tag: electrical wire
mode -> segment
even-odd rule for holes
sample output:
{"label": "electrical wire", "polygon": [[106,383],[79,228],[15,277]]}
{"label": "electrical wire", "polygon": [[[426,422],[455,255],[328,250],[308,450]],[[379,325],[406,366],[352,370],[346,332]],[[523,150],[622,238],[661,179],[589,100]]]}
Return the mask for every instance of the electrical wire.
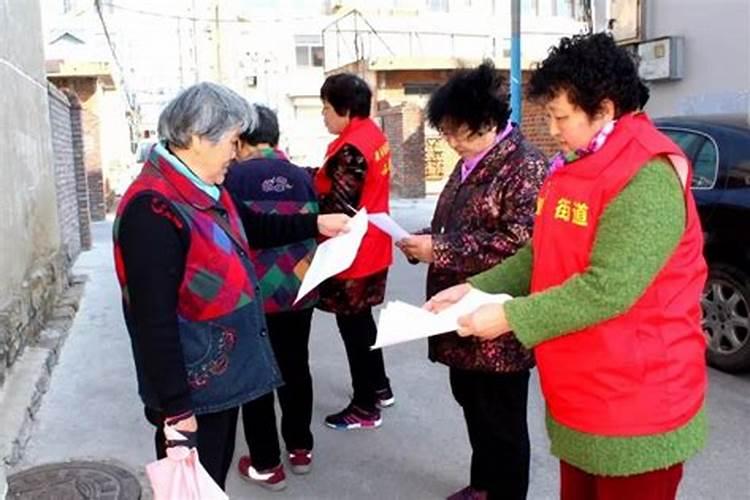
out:
{"label": "electrical wire", "polygon": [[134,101],[134,97],[129,92],[127,83],[125,79],[125,71],[120,61],[110,35],[108,27],[104,18],[101,6],[101,0],[94,0],[94,4],[99,18],[102,25],[103,31],[119,74],[123,92],[125,95],[126,101],[130,110],[133,115],[137,114],[136,104]]}

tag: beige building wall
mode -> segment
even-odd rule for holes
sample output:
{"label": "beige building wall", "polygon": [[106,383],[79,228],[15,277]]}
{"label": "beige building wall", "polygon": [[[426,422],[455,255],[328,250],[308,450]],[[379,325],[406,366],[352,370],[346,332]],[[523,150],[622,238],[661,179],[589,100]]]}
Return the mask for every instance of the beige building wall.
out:
{"label": "beige building wall", "polygon": [[44,71],[44,60],[40,13],[38,2],[25,0],[5,0],[0,8],[0,135],[0,152],[3,187],[0,191],[0,285],[0,310],[10,301],[17,290],[21,288],[29,273],[36,265],[49,259],[59,251],[59,236],[48,109],[47,84]]}
{"label": "beige building wall", "polygon": [[646,0],[645,5],[645,33],[647,39],[669,36],[684,36],[684,79],[673,81],[658,81],[650,83],[651,97],[646,109],[654,116],[724,114],[741,114],[747,117],[750,113],[750,13],[750,0],[720,0],[709,2],[702,0]]}

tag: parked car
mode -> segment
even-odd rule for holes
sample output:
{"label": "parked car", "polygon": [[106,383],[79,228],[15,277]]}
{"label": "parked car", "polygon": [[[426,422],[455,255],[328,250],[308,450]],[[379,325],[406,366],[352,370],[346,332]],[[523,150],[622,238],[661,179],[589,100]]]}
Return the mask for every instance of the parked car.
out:
{"label": "parked car", "polygon": [[709,274],[702,301],[703,323],[708,345],[707,358],[710,365],[727,372],[738,372],[750,369],[750,131],[746,116],[738,117],[697,117],[663,118],[655,120],[656,126],[681,147],[692,163],[694,170],[692,188],[697,203],[705,239],[705,254],[709,267]]}

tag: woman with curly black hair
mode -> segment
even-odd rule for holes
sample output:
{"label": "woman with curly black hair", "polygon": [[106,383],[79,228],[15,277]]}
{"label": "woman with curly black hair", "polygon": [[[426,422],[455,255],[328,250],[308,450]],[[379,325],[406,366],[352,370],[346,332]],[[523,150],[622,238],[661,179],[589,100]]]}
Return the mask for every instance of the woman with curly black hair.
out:
{"label": "woman with curly black hair", "polygon": [[690,188],[691,170],[681,150],[657,130],[645,114],[638,111],[648,97],[632,56],[605,33],[564,38],[530,77],[529,94],[546,105],[550,131],[562,148],[549,168],[551,173],[540,192],[532,242],[502,264],[432,298],[427,308],[439,310],[461,298],[472,286],[491,293],[505,292],[517,297],[500,306],[485,306],[459,320],[459,334],[485,340],[512,337],[534,352],[547,408],[547,424],[552,452],[561,462],[561,499],[566,500],[674,500],[682,473],[682,463],[703,448],[706,432],[705,399],[706,379],[700,301],[707,270],[702,251],[702,232]]}
{"label": "woman with curly black hair", "polygon": [[[427,297],[465,280],[469,276],[488,269],[512,255],[530,239],[537,193],[546,175],[546,161],[543,155],[523,137],[518,127],[509,121],[510,110],[503,80],[489,61],[475,69],[459,71],[430,97],[427,112],[429,121],[461,157],[440,196],[430,228],[401,242],[399,246],[412,259],[428,263]],[[530,450],[526,418],[529,371],[533,364],[532,354],[511,336],[486,342],[449,333],[429,339],[429,359],[448,365],[450,384],[454,397],[463,409],[472,451],[470,484],[449,498],[485,498],[524,499],[527,494]]]}

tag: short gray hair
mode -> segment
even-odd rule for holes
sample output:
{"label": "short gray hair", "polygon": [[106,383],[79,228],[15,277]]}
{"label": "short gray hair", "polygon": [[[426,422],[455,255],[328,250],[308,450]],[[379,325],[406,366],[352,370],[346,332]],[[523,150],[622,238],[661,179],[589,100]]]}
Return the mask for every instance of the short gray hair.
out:
{"label": "short gray hair", "polygon": [[184,90],[164,108],[159,117],[158,132],[161,139],[179,148],[189,148],[193,135],[207,139],[214,143],[218,142],[228,131],[235,129],[242,131],[254,129],[257,122],[255,110],[238,94],[225,86],[203,81]]}

